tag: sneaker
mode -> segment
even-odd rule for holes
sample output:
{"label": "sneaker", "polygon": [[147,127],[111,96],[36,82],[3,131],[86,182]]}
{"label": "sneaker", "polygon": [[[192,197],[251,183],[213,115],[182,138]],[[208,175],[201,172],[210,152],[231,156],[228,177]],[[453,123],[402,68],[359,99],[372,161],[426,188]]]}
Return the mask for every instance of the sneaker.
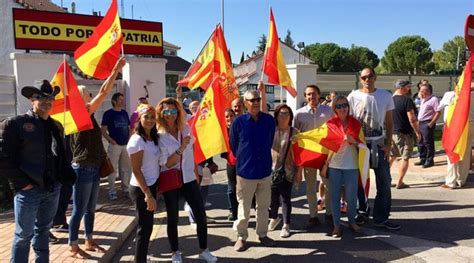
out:
{"label": "sneaker", "polygon": [[217,262],[218,258],[213,255],[212,254],[209,250],[210,249],[205,249],[204,251],[199,254],[199,259],[203,260],[209,263]]}
{"label": "sneaker", "polygon": [[362,225],[366,223],[368,221],[368,217],[366,215],[362,214],[358,214],[355,219],[356,224],[358,225]]}
{"label": "sneaker", "polygon": [[212,203],[206,201],[204,205],[206,209],[207,208],[208,208],[212,206]]}
{"label": "sneaker", "polygon": [[388,221],[386,221],[382,223],[375,223],[375,226],[378,227],[385,228],[391,230],[400,230],[401,228],[401,226],[397,224],[391,222],[387,220]]}
{"label": "sneaker", "polygon": [[425,160],[421,160],[419,161],[414,163],[415,166],[421,166],[425,164]]}
{"label": "sneaker", "polygon": [[69,226],[66,222],[66,224],[58,225],[53,226],[51,229],[52,232],[67,233],[69,232]]}
{"label": "sneaker", "polygon": [[56,237],[50,232],[49,233],[49,243],[51,244],[55,244],[59,243],[59,239]]}
{"label": "sneaker", "polygon": [[281,238],[288,238],[290,235],[290,229],[289,225],[284,225],[281,230],[280,235]]}
{"label": "sneaker", "polygon": [[182,263],[183,261],[181,256],[181,252],[180,251],[176,251],[172,256],[171,261],[173,263]]}
{"label": "sneaker", "polygon": [[271,247],[275,246],[275,241],[267,236],[263,236],[265,237],[259,237],[259,240],[261,244],[267,247]]}
{"label": "sneaker", "polygon": [[316,217],[312,217],[314,218],[310,218],[307,224],[307,228],[311,228],[321,225],[321,224],[320,220]]}
{"label": "sneaker", "polygon": [[246,240],[244,240],[240,238],[239,237],[234,245],[234,250],[238,252],[240,252],[245,251],[247,247],[246,246]]}
{"label": "sneaker", "polygon": [[118,200],[117,199],[117,194],[116,192],[112,192],[108,194],[108,197],[110,201]]}
{"label": "sneaker", "polygon": [[208,217],[207,218],[206,216],[206,220],[208,224],[212,224],[217,222],[212,218]]}
{"label": "sneaker", "polygon": [[403,189],[411,187],[410,186],[404,183],[402,183],[398,185],[397,184],[396,189]]}
{"label": "sneaker", "polygon": [[232,212],[231,211],[228,215],[227,219],[229,220],[227,221],[235,221],[237,218],[233,216]]}
{"label": "sneaker", "polygon": [[274,219],[271,219],[268,225],[268,231],[274,231],[278,225],[281,221],[281,218],[278,217]]}

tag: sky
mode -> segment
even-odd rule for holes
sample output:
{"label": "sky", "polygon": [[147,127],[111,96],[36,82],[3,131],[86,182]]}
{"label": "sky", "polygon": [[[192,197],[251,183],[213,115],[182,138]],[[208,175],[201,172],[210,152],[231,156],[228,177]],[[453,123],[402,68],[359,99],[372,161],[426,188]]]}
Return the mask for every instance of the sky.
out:
{"label": "sky", "polygon": [[[307,44],[334,42],[340,46],[350,48],[352,44],[369,48],[382,58],[385,50],[391,42],[404,35],[419,35],[430,41],[432,50],[442,49],[443,43],[458,35],[463,36],[466,16],[474,12],[474,0],[312,0],[140,0],[117,0],[121,11],[121,1],[124,6],[124,17],[131,19],[133,6],[133,19],[159,22],[163,22],[163,40],[181,47],[177,54],[190,62],[196,57],[218,23],[222,22],[221,5],[224,1],[224,29],[227,45],[231,52],[233,63],[239,63],[242,52],[249,54],[257,47],[259,37],[263,34],[268,35],[269,8],[272,7],[276,22],[279,38],[284,39],[288,28],[295,43],[303,42]],[[104,15],[110,3],[110,0],[76,0],[76,13],[91,14],[92,10],[99,11]],[[70,7],[72,0],[52,0],[59,6],[62,2],[64,7]]]}

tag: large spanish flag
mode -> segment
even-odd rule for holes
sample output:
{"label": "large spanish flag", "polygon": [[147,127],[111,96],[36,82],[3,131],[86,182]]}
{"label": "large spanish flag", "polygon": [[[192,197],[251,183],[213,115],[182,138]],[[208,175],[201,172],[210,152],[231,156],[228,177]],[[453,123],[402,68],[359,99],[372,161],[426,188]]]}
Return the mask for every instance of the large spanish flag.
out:
{"label": "large spanish flag", "polygon": [[271,7],[270,10],[270,21],[269,30],[262,67],[262,71],[267,75],[268,79],[268,83],[272,84],[279,85],[284,88],[295,98],[297,94],[292,81],[289,75],[280,45],[280,41],[278,35],[276,25]]}
{"label": "large spanish flag", "polygon": [[85,130],[92,129],[93,127],[89,114],[85,106],[85,104],[77,87],[77,83],[72,74],[65,57],[63,62],[59,67],[51,82],[51,86],[59,86],[61,91],[56,95],[50,115],[54,119],[62,124],[67,135],[79,132]]}
{"label": "large spanish flag", "polygon": [[106,14],[94,30],[94,33],[74,52],[74,57],[79,68],[86,74],[98,79],[105,79],[110,75],[122,49],[123,38],[117,6],[117,0],[113,0]]}
{"label": "large spanish flag", "polygon": [[229,84],[235,83],[235,81],[232,66],[221,25],[217,25],[215,30],[188,71],[183,79],[177,82],[178,85],[194,89],[199,87],[206,91],[217,74],[220,75],[225,76],[225,81]]}
{"label": "large spanish flag", "polygon": [[443,129],[442,144],[451,163],[456,163],[462,159],[468,145],[469,116],[470,108],[472,72],[473,57],[473,53],[471,53],[463,72],[455,88],[455,96],[452,103],[446,108],[447,119]]}

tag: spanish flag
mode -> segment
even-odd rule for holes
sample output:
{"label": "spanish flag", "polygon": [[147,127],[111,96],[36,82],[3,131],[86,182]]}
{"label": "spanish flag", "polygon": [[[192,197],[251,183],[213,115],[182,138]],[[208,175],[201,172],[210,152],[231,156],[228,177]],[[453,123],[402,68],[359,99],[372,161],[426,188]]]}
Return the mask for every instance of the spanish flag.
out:
{"label": "spanish flag", "polygon": [[117,0],[113,0],[105,16],[95,29],[93,34],[74,52],[74,57],[79,68],[86,74],[98,79],[106,79],[111,73],[115,64],[119,57],[122,47],[123,38],[117,6]]}
{"label": "spanish flag", "polygon": [[447,118],[445,125],[443,129],[442,144],[451,163],[456,163],[463,159],[464,153],[469,144],[468,139],[469,119],[471,92],[472,70],[473,59],[473,54],[472,52],[462,74],[455,88],[455,96],[452,103],[448,107],[446,110]]}
{"label": "spanish flag", "polygon": [[295,98],[297,94],[292,81],[289,75],[283,55],[280,47],[280,43],[272,10],[270,7],[270,21],[269,30],[262,67],[262,71],[267,75],[268,79],[268,83],[272,84],[279,85],[284,88]]}
{"label": "spanish flag", "polygon": [[85,130],[92,129],[93,127],[89,114],[85,106],[85,104],[77,87],[76,81],[73,76],[65,57],[63,62],[59,67],[51,82],[51,86],[59,86],[61,91],[57,94],[53,103],[52,110],[50,114],[52,118],[59,122],[63,125],[65,131],[65,135],[76,133]]}
{"label": "spanish flag", "polygon": [[224,81],[228,83],[228,85],[235,83],[232,65],[221,26],[217,25],[215,30],[188,71],[183,79],[177,82],[178,86],[183,86],[194,89],[199,87],[206,91],[216,76],[217,75],[226,77]]}

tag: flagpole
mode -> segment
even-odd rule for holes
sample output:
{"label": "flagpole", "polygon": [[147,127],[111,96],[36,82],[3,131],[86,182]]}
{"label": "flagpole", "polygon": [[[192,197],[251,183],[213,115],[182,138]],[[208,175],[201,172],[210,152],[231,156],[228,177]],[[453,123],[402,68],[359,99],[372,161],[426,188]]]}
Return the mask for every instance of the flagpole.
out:
{"label": "flagpole", "polygon": [[63,95],[64,105],[63,124],[63,128],[65,129],[66,125],[66,119],[67,101],[67,89],[68,89],[67,85],[66,66],[67,61],[66,60],[66,54],[63,54],[63,84],[63,92],[62,90]]}

